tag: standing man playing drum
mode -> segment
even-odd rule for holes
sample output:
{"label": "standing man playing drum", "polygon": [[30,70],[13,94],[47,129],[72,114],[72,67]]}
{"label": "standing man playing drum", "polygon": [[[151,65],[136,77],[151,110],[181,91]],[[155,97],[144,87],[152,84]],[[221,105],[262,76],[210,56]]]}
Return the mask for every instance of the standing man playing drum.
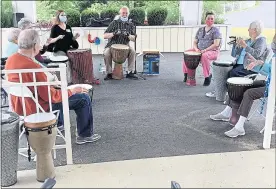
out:
{"label": "standing man playing drum", "polygon": [[[118,44],[129,45],[130,40],[131,41],[135,42],[136,36],[133,25],[128,21],[129,10],[128,7],[123,6],[120,10],[120,16],[117,20],[113,20],[110,24],[106,30],[104,34],[104,39],[108,39],[108,42],[105,48],[104,53],[104,59],[107,71],[107,76],[106,74],[105,80],[108,80],[113,79],[112,74],[112,58],[110,46],[114,44]],[[131,47],[129,47],[130,51],[128,57],[128,73],[126,77],[132,79],[138,79],[138,77],[133,73],[134,71],[135,62],[136,54],[135,50]]]}
{"label": "standing man playing drum", "polygon": [[[76,139],[76,144],[82,144],[92,142],[99,140],[101,136],[97,134],[94,134],[93,125],[93,117],[91,100],[90,99],[85,88],[77,87],[72,89],[68,89],[69,105],[69,110],[74,110],[77,115],[77,128],[78,136]],[[39,36],[37,31],[28,29],[21,32],[18,39],[18,44],[19,48],[18,52],[9,57],[6,64],[5,68],[6,70],[23,69],[38,69],[43,67],[33,61],[35,56],[39,51],[40,47],[40,41]],[[58,121],[58,126],[64,126],[63,120],[62,105],[62,97],[61,90],[55,89],[52,85],[50,88],[50,92],[52,103],[53,110],[60,110],[60,115]],[[38,102],[45,111],[49,111],[49,103],[48,86],[37,86]],[[18,115],[23,115],[22,99],[21,97],[11,96],[11,103],[14,110]],[[25,98],[26,112],[27,115],[37,113],[36,109],[36,105],[34,101],[30,98]],[[29,82],[33,82],[33,73],[23,73],[22,76],[22,82],[25,83]],[[36,82],[47,82],[47,78],[46,74],[39,72],[41,73],[36,73]],[[20,82],[19,74],[8,74],[8,81],[13,82]],[[29,87],[33,94],[34,92],[34,87]],[[58,128],[62,130],[62,127]]]}
{"label": "standing man playing drum", "polygon": [[[202,64],[204,77],[205,77],[204,86],[209,86],[211,82],[211,78],[212,76],[210,72],[210,65],[213,60],[216,60],[219,55],[219,50],[221,42],[221,34],[218,28],[214,27],[215,15],[213,12],[207,12],[205,18],[206,26],[199,29],[197,32],[195,37],[193,49],[188,50],[186,51],[191,51],[202,52],[201,61]],[[187,75],[188,71],[185,62],[183,63],[184,81],[185,83],[187,80]]]}

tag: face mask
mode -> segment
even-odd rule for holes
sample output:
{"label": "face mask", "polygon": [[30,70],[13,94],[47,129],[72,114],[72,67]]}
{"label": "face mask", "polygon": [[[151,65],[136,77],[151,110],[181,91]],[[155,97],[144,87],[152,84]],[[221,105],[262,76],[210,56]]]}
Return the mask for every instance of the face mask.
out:
{"label": "face mask", "polygon": [[206,22],[206,25],[211,26],[214,24],[214,20],[206,20],[205,24]]}
{"label": "face mask", "polygon": [[120,17],[121,21],[125,22],[128,21],[128,17]]}
{"label": "face mask", "polygon": [[60,15],[59,18],[61,22],[65,23],[67,21],[67,17],[65,16]]}

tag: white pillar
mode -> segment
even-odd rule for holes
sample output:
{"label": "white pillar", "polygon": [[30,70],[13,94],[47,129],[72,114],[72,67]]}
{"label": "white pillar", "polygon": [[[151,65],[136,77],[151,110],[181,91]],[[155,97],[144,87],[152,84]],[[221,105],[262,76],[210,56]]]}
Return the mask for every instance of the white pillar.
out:
{"label": "white pillar", "polygon": [[264,134],[263,143],[263,148],[268,149],[269,149],[271,145],[271,141],[274,115],[275,107],[275,89],[276,71],[275,62],[276,64],[275,58],[273,58],[271,66],[271,77],[268,96],[267,102],[266,117]]}
{"label": "white pillar", "polygon": [[33,22],[35,22],[37,21],[36,12],[36,2],[34,1],[12,1],[13,13],[24,13],[24,17],[29,19]]}
{"label": "white pillar", "polygon": [[201,25],[201,21],[203,6],[203,1],[180,1],[180,8],[181,20],[184,22],[181,24],[186,25]]}

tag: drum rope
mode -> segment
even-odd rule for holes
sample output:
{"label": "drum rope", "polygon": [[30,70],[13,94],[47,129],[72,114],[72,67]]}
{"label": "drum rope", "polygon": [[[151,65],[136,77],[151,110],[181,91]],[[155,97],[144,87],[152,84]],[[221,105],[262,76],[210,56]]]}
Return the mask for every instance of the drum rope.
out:
{"label": "drum rope", "polygon": [[27,149],[28,156],[28,160],[30,163],[31,159],[31,150],[29,141],[28,137],[29,135],[29,131],[36,132],[46,131],[46,130],[48,131],[48,135],[52,134],[52,127],[53,129],[56,125],[57,127],[57,120],[55,123],[51,125],[44,128],[29,128],[25,127],[25,131],[28,147],[28,151]]}
{"label": "drum rope", "polygon": [[29,163],[31,160],[31,151],[29,142],[28,138],[29,134],[29,132],[26,126],[25,128],[25,132],[28,145],[28,150],[27,151],[28,155],[28,159]]}
{"label": "drum rope", "polygon": [[265,98],[268,97],[269,88],[271,77],[271,68],[269,68],[269,72],[268,77],[266,83],[264,95],[264,97],[263,97],[260,109],[260,114],[262,115],[263,114],[264,106],[266,101]]}

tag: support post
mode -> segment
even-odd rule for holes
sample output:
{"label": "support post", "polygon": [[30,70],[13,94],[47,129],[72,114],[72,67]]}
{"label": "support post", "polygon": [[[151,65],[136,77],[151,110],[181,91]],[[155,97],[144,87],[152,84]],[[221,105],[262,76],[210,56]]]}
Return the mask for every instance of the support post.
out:
{"label": "support post", "polygon": [[269,87],[269,91],[268,95],[267,104],[266,117],[264,135],[263,144],[263,148],[265,149],[269,149],[271,145],[272,131],[273,121],[274,117],[275,105],[275,78],[276,80],[275,73],[276,73],[275,70],[276,69],[275,64],[275,58],[272,59],[271,70],[271,78]]}

